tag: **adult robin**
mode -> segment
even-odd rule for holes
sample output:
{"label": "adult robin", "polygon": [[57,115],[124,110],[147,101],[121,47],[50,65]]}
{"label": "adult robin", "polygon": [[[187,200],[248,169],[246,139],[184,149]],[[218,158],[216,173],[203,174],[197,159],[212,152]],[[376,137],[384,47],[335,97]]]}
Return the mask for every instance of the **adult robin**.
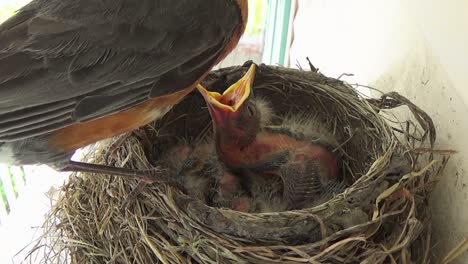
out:
{"label": "adult robin", "polygon": [[254,97],[252,90],[252,84],[255,73],[255,64],[252,64],[246,74],[236,83],[230,87],[222,94],[215,92],[210,92],[200,85],[197,86],[206,101],[212,120],[217,152],[220,159],[227,167],[238,174],[247,174],[259,177],[268,177],[268,175],[277,175],[281,177],[284,185],[283,195],[289,209],[301,208],[323,194],[328,193],[328,189],[336,185],[340,171],[340,156],[336,151],[338,144],[337,140],[331,135],[323,124],[317,120],[298,117],[285,118],[281,124],[274,126],[261,114],[272,112],[268,104]]}
{"label": "adult robin", "polygon": [[0,162],[14,165],[35,164],[52,164],[57,169],[63,171],[82,171],[120,175],[145,177],[147,172],[77,162],[69,160],[75,150],[95,142],[135,129],[161,117],[196,87],[212,68],[233,50],[244,31],[247,20],[247,0],[72,0],[33,0],[0,26]]}

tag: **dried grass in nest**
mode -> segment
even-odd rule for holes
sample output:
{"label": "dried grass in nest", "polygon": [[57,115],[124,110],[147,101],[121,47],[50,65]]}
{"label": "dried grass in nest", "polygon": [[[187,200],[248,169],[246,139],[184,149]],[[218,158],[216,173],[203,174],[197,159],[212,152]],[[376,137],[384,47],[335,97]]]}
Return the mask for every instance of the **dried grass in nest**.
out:
{"label": "dried grass in nest", "polygon": [[[314,208],[277,213],[251,214],[209,207],[200,201],[187,196],[176,187],[156,183],[145,186],[134,202],[122,207],[123,202],[137,185],[137,181],[104,175],[82,174],[72,176],[61,192],[59,200],[49,216],[45,226],[46,234],[35,249],[34,254],[45,252],[44,262],[102,263],[350,263],[426,263],[429,257],[430,243],[429,215],[426,198],[433,184],[442,172],[447,161],[447,157],[430,150],[436,138],[433,122],[422,110],[397,93],[384,94],[378,99],[363,98],[351,87],[342,81],[326,77],[319,73],[259,65],[254,84],[255,94],[272,102],[279,121],[283,116],[300,113],[313,115],[327,124],[341,144],[339,151],[344,155],[345,171],[343,178],[349,185],[345,192]],[[91,161],[138,169],[152,168],[157,165],[157,157],[182,138],[192,143],[210,135],[211,127],[209,116],[201,96],[195,91],[161,120],[144,128],[153,147],[144,149],[143,138],[132,136],[116,151],[107,156],[110,147],[104,146],[88,157]],[[212,90],[223,90],[243,75],[248,66],[221,69],[210,74],[203,84]],[[407,105],[415,119],[389,122],[396,107]]]}

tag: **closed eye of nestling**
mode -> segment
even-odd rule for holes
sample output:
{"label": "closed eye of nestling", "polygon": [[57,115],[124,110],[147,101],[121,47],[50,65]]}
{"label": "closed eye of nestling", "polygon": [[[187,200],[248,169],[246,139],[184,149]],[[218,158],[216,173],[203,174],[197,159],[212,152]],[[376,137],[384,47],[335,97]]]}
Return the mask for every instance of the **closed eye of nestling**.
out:
{"label": "closed eye of nestling", "polygon": [[249,116],[252,117],[256,115],[256,110],[254,106],[250,105],[248,105],[247,108]]}

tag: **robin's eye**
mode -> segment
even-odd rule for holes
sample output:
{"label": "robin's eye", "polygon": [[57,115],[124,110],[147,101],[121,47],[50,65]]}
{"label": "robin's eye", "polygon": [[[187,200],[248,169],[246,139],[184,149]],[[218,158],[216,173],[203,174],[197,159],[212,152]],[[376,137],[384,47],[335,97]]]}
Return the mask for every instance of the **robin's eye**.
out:
{"label": "robin's eye", "polygon": [[249,116],[251,117],[255,116],[256,112],[256,110],[254,106],[250,105],[248,105],[247,108]]}

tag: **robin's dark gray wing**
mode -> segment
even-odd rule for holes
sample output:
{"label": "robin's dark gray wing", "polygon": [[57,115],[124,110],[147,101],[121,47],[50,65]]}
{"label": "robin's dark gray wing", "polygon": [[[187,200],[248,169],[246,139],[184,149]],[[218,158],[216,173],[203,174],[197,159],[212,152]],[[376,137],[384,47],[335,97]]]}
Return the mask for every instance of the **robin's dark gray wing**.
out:
{"label": "robin's dark gray wing", "polygon": [[205,72],[209,70],[241,22],[240,11],[235,0],[36,0],[24,7],[16,15],[0,25],[0,141],[12,141],[46,133],[73,123],[94,119],[104,115],[126,109],[151,98],[181,90],[192,84]]}

